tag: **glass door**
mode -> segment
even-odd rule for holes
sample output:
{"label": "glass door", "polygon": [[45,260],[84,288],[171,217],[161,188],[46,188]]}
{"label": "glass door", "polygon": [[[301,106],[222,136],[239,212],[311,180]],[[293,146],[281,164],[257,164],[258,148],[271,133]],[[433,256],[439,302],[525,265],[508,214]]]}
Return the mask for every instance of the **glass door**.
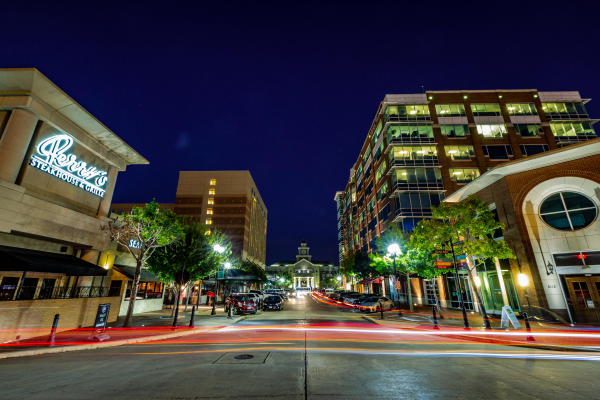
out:
{"label": "glass door", "polygon": [[572,306],[575,312],[577,322],[596,322],[600,321],[600,301],[599,297],[600,283],[600,277],[565,277],[571,300]]}

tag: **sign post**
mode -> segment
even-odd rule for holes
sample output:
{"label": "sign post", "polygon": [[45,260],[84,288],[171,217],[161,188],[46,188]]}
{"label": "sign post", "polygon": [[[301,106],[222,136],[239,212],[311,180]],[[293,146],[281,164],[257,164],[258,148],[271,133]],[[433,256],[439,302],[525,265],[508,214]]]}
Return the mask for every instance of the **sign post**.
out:
{"label": "sign post", "polygon": [[101,341],[105,340],[110,339],[110,336],[105,332],[108,321],[111,303],[107,303],[105,304],[99,304],[98,307],[94,325],[95,330],[95,334],[93,335],[93,339],[97,341]]}

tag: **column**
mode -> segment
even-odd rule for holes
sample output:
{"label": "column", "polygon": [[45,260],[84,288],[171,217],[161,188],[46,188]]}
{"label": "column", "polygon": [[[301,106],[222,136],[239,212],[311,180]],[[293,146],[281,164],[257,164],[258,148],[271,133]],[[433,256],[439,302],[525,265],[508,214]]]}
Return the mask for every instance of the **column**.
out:
{"label": "column", "polygon": [[11,183],[15,183],[24,160],[38,120],[34,115],[27,111],[22,109],[14,109],[11,113],[4,131],[0,137],[0,154],[3,154],[0,158],[0,179]]}
{"label": "column", "polygon": [[108,181],[105,188],[105,194],[100,203],[98,210],[97,216],[100,217],[108,216],[115,186],[118,172],[117,168],[111,165],[108,170]]}

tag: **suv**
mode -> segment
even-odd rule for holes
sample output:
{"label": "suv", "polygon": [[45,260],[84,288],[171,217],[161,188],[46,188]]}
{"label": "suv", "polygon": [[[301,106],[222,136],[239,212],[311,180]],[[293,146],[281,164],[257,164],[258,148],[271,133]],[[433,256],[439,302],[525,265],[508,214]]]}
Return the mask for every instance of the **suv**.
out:
{"label": "suv", "polygon": [[230,297],[232,297],[232,304],[234,313],[240,315],[238,314],[249,313],[256,314],[258,307],[253,298],[246,294],[234,294]]}

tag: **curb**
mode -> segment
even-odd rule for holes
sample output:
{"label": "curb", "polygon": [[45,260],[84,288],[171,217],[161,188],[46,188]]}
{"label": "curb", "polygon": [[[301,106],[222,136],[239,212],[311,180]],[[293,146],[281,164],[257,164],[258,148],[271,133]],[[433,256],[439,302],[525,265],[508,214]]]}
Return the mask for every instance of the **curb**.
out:
{"label": "curb", "polygon": [[[86,350],[91,350],[100,348],[113,347],[124,345],[164,340],[203,332],[223,328],[223,326],[218,326],[214,327],[184,328],[188,330],[152,336],[144,336],[135,338],[118,340],[110,342],[103,342],[69,346],[65,346],[42,348],[10,352],[0,353],[0,359],[14,358],[59,353]],[[244,316],[234,321],[232,325],[246,318]]]}
{"label": "curb", "polygon": [[[446,336],[467,341],[467,340],[495,344],[500,344],[504,345],[545,350],[568,352],[566,351],[585,352],[600,352],[600,351],[592,348],[568,347],[553,345],[536,344],[517,342],[513,342],[505,340],[499,340],[491,338],[486,338],[478,336],[464,336],[464,335],[448,333],[447,335],[439,335],[442,336]],[[377,325],[386,325],[381,323],[381,321],[368,316],[363,316],[363,318]],[[402,329],[406,329],[427,332],[426,330],[412,327],[402,327]],[[524,336],[529,333],[524,332]],[[532,333],[531,336],[536,335]]]}

